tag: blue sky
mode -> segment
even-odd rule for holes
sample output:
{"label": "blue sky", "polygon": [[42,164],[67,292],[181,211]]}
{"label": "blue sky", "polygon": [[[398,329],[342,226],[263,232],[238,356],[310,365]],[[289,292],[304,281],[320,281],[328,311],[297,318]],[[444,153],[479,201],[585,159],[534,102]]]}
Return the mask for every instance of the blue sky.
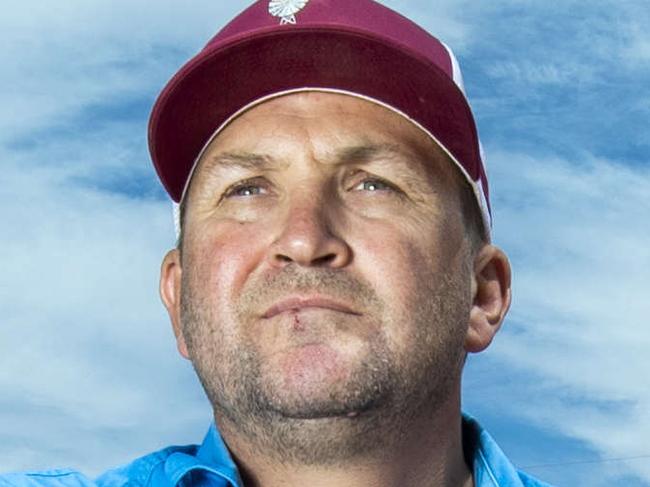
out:
{"label": "blue sky", "polygon": [[[2,166],[0,215],[5,227],[0,243],[4,270],[0,290],[0,471],[63,465],[96,473],[168,444],[201,441],[211,414],[191,367],[176,355],[171,330],[156,293],[159,259],[174,240],[171,209],[151,167],[146,147],[146,121],[156,95],[173,72],[246,2],[157,2],[155,11],[143,0],[40,2],[27,0],[2,9],[0,56],[0,154]],[[650,129],[650,12],[644,0],[577,2],[495,0],[490,2],[393,0],[384,3],[410,16],[452,46],[459,57],[487,155],[493,198],[496,242],[510,254],[514,269],[514,304],[505,326],[489,351],[469,359],[464,384],[464,407],[484,424],[517,464],[559,486],[650,486],[650,387],[649,332],[650,300]]]}

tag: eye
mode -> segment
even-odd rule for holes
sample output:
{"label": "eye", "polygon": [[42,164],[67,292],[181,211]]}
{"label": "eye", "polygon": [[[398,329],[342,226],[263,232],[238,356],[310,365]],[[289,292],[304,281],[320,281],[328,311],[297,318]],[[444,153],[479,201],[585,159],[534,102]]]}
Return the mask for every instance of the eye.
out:
{"label": "eye", "polygon": [[355,190],[366,191],[373,192],[396,191],[396,188],[391,184],[379,178],[373,177],[371,178],[367,178],[362,181],[352,188]]}
{"label": "eye", "polygon": [[235,184],[227,189],[222,198],[242,198],[262,195],[268,193],[267,189],[260,181],[254,180],[246,180]]}
{"label": "eye", "polygon": [[371,191],[377,191],[391,189],[388,185],[381,181],[377,180],[368,180],[361,183],[361,185],[364,190]]}
{"label": "eye", "polygon": [[251,185],[242,186],[238,187],[227,193],[227,197],[236,196],[251,196],[260,194],[262,190],[259,186]]}

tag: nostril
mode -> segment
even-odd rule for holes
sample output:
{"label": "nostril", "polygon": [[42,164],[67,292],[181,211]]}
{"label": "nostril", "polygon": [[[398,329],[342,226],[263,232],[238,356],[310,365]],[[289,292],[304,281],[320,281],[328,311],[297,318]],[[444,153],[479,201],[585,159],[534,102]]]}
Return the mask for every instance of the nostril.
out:
{"label": "nostril", "polygon": [[326,255],[317,258],[313,260],[313,265],[316,266],[320,266],[330,264],[336,259],[336,255],[335,253],[331,253]]}
{"label": "nostril", "polygon": [[330,233],[327,228],[313,225],[308,227],[299,227],[293,226],[282,234],[270,245],[268,257],[271,265],[282,267],[291,264],[308,267],[339,267],[347,265],[351,257],[351,250],[343,239]]}
{"label": "nostril", "polygon": [[293,259],[292,259],[288,256],[281,254],[279,254],[275,256],[277,260],[284,263],[288,263],[293,262]]}

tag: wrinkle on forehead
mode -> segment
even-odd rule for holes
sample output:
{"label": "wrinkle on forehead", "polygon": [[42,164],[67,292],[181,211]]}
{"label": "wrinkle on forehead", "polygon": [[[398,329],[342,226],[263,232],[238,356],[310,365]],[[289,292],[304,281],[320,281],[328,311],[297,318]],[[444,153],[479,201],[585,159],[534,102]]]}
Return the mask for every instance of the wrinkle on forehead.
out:
{"label": "wrinkle on forehead", "polygon": [[[414,156],[397,144],[365,142],[337,148],[322,158],[323,162],[332,165],[343,165],[349,163],[362,163],[377,159],[400,160],[409,159]],[[284,159],[277,158],[271,155],[244,151],[227,151],[209,155],[203,164],[205,169],[209,170],[217,166],[225,168],[237,168],[251,170],[285,169],[291,162]]]}
{"label": "wrinkle on forehead", "polygon": [[[262,170],[267,171],[274,168],[278,168],[278,164],[282,163],[271,155],[242,151],[228,151],[209,155],[203,163],[203,169],[210,171],[216,168],[227,168],[251,170]],[[285,161],[284,166],[289,165]]]}

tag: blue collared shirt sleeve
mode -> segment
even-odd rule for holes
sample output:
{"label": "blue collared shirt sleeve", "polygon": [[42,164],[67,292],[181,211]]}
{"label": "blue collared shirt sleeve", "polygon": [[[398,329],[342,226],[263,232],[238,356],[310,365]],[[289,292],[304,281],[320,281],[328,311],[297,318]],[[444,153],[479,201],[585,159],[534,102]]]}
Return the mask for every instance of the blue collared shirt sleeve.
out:
{"label": "blue collared shirt sleeve", "polygon": [[96,487],[96,483],[81,473],[70,469],[56,469],[40,472],[13,473],[0,476],[0,487]]}
{"label": "blue collared shirt sleeve", "polygon": [[0,475],[0,487],[174,487],[241,487],[242,483],[236,466],[227,448],[214,424],[210,428],[202,445],[173,446],[139,458],[128,464],[105,472],[94,480],[72,469],[61,469],[37,472],[13,473]]}

